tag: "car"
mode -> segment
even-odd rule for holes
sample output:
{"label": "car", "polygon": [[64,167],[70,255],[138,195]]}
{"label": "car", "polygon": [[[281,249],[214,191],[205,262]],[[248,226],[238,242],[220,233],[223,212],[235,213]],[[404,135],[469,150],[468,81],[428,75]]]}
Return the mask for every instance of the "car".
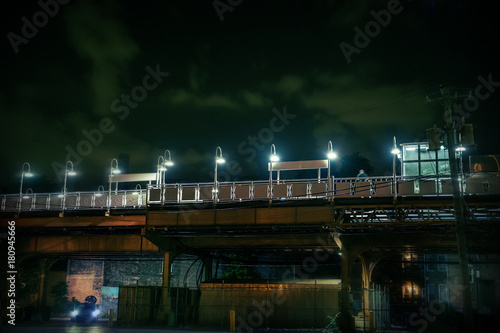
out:
{"label": "car", "polygon": [[85,303],[78,305],[70,314],[72,320],[76,322],[92,323],[98,321],[98,318],[101,313],[101,311],[96,303],[96,298],[93,296],[89,296],[85,299]]}

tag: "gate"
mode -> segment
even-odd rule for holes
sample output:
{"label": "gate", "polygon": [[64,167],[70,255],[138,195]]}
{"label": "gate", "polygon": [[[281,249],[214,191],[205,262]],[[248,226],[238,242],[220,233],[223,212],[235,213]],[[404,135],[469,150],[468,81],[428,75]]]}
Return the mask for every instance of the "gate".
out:
{"label": "gate", "polygon": [[[357,289],[351,291],[352,299],[352,308],[355,321],[355,328],[360,331],[369,332],[369,320],[370,312],[373,313],[375,331],[380,332],[387,328],[390,323],[390,305],[389,290],[378,285],[371,283],[369,289]],[[364,300],[366,296],[368,296],[368,300]]]}

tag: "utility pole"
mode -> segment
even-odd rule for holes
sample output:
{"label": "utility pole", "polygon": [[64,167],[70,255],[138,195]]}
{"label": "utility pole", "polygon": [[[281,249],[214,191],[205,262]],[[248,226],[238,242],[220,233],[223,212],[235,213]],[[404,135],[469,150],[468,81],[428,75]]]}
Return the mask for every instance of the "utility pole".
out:
{"label": "utility pole", "polygon": [[452,115],[451,104],[457,97],[456,93],[452,96],[450,96],[449,86],[441,86],[441,93],[445,111],[447,146],[448,150],[452,187],[454,212],[459,261],[462,284],[463,311],[464,317],[464,324],[465,332],[474,332],[475,328],[472,310],[472,302],[470,281],[468,265],[468,254],[466,244],[466,224],[464,218],[464,206],[462,194],[462,187],[459,183],[459,175],[455,150],[457,145],[455,141],[455,135]]}

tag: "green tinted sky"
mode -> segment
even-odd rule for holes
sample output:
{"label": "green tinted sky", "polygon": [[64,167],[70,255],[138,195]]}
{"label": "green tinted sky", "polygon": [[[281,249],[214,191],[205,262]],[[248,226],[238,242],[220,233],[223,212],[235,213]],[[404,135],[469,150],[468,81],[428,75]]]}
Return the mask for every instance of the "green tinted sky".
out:
{"label": "green tinted sky", "polygon": [[[42,8],[37,1],[20,1],[2,12],[2,75],[0,81],[1,136],[3,143],[0,165],[0,189],[2,193],[18,192],[21,165],[28,160],[38,177],[26,185],[36,191],[59,191],[62,185],[52,165],[64,164],[69,150],[86,151],[84,130],[95,134],[91,152],[74,160],[80,175],[68,185],[70,190],[95,190],[99,184],[105,185],[111,159],[123,154],[129,156],[129,172],[155,172],[157,157],[169,148],[177,163],[167,176],[173,181],[210,181],[216,147],[221,146],[225,157],[238,163],[231,173],[231,179],[265,179],[270,144],[274,143],[282,160],[323,159],[328,140],[332,140],[340,156],[358,152],[369,159],[379,175],[392,171],[391,145],[394,134],[400,143],[424,140],[426,128],[443,124],[443,112],[439,103],[425,104],[425,96],[436,93],[441,82],[474,90],[480,83],[478,76],[499,81],[497,23],[492,4],[474,1],[402,1],[386,26],[381,28],[347,62],[340,46],[342,42],[355,46],[356,27],[362,30],[374,19],[373,14],[387,9],[388,1],[231,1],[235,6],[219,15],[212,1],[75,1],[56,7],[49,1],[53,16],[43,20]],[[492,92],[465,120],[475,125],[477,147],[472,152],[478,154],[498,153],[498,122],[499,92]],[[154,87],[138,100],[127,103],[122,96],[140,92],[146,75],[156,68],[167,73],[156,86],[152,77],[147,83]],[[40,20],[37,32],[13,48],[12,33],[22,37],[26,20],[33,24],[33,15]],[[93,132],[104,120],[106,131],[101,137]],[[289,117],[284,122],[276,116],[286,108]],[[257,137],[254,147],[249,136]]]}

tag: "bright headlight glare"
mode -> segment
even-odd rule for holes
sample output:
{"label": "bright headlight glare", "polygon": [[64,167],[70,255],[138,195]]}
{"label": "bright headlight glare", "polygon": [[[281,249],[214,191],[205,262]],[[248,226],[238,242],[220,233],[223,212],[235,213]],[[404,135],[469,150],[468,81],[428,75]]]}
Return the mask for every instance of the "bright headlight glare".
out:
{"label": "bright headlight glare", "polygon": [[77,310],[73,310],[75,311],[72,311],[70,315],[73,317],[77,316],[78,315],[78,311]]}
{"label": "bright headlight glare", "polygon": [[100,312],[100,310],[94,310],[92,313],[93,316],[95,317],[99,316]]}

